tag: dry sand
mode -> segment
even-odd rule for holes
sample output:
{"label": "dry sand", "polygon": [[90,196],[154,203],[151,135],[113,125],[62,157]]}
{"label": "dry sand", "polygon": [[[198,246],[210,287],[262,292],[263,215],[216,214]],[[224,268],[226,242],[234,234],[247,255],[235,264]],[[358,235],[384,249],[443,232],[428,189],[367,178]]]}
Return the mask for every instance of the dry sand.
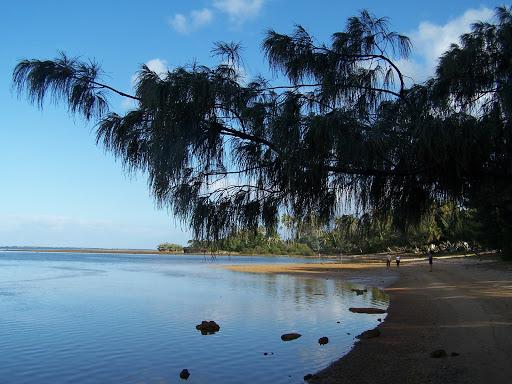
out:
{"label": "dry sand", "polygon": [[[477,258],[453,260],[435,260],[433,272],[429,272],[427,262],[415,262],[401,265],[398,279],[386,289],[391,301],[386,321],[379,326],[381,337],[359,341],[351,352],[314,376],[309,383],[348,383],[352,384],[403,383],[475,383],[496,384],[512,383],[512,265],[486,257],[481,261]],[[369,274],[379,276],[397,272],[395,266],[389,271],[381,264],[288,264],[284,265],[264,265],[230,266],[230,270],[258,273],[283,273],[319,277],[346,278],[354,274]],[[430,358],[430,352],[443,348],[449,356],[441,358]],[[450,356],[455,351],[459,356]]]}

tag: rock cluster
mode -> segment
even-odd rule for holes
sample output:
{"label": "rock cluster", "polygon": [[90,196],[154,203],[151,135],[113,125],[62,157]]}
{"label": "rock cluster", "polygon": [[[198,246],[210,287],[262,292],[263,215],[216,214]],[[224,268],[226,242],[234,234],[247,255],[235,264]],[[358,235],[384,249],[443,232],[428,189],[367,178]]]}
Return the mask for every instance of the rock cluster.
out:
{"label": "rock cluster", "polygon": [[200,331],[204,335],[213,334],[219,331],[220,330],[220,326],[214,321],[207,321],[205,320],[201,322],[201,324],[196,325],[196,329]]}

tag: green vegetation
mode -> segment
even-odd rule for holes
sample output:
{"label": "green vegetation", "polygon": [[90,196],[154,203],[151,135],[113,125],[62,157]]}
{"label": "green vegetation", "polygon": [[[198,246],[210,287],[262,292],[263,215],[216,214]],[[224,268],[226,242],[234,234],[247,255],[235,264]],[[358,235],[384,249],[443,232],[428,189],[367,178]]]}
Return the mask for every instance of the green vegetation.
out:
{"label": "green vegetation", "polygon": [[313,250],[305,243],[290,241],[284,241],[278,234],[267,234],[263,228],[259,228],[256,232],[247,230],[243,231],[238,231],[230,234],[224,238],[216,241],[207,241],[193,240],[189,242],[192,248],[204,249],[208,252],[221,252],[247,254],[252,255],[256,254],[261,255],[290,255],[311,256],[315,254]]}
{"label": "green vegetation", "polygon": [[[189,223],[197,239],[220,242],[246,230],[256,231],[261,225],[269,235],[276,232],[282,212],[289,212],[295,219],[289,223],[304,226],[314,216],[315,228],[329,227],[344,206],[357,210],[357,217],[338,217],[342,229],[330,241],[315,235],[305,242],[312,249],[376,249],[395,243],[417,244],[441,237],[457,236],[442,229],[445,217],[436,207],[455,206],[462,217],[480,222],[478,241],[512,256],[512,11],[506,7],[497,8],[494,23],[478,23],[441,57],[435,75],[423,84],[409,84],[396,63],[407,58],[412,47],[408,38],[390,30],[388,19],[378,18],[365,11],[348,19],[345,30],[333,34],[330,43],[322,44],[300,26],[288,35],[269,30],[263,41],[263,53],[280,84],[260,77],[248,81],[239,75],[244,74],[239,43],[217,43],[213,50],[220,64],[210,67],[195,64],[159,74],[142,65],[132,95],[112,88],[104,82],[102,69],[95,63],[62,55],[54,60],[22,60],[13,71],[13,84],[19,92],[25,92],[30,100],[42,107],[45,100],[64,100],[71,112],[97,122],[97,141],[122,161],[128,169],[148,173],[150,187],[159,204],[169,207],[176,216]],[[123,115],[109,112],[108,92],[135,100],[135,108]],[[364,231],[353,229],[355,221]],[[469,224],[464,230],[474,231]]]}
{"label": "green vegetation", "polygon": [[256,231],[236,231],[216,241],[206,241],[196,240],[190,241],[190,247],[208,252],[222,252],[248,254],[296,255],[309,256],[320,254],[330,255],[381,252],[390,250],[419,251],[426,251],[429,245],[434,244],[437,250],[442,252],[465,251],[471,248],[481,248],[477,240],[481,234],[481,227],[474,217],[474,212],[458,208],[450,204],[432,208],[429,215],[424,217],[421,222],[405,231],[401,231],[392,223],[392,216],[384,220],[366,215],[359,217],[348,215],[335,218],[330,226],[323,225],[318,218],[313,217],[297,222],[292,216],[283,216],[281,221],[286,240],[275,232],[267,232],[262,226]]}
{"label": "green vegetation", "polygon": [[158,245],[157,250],[160,252],[180,253],[184,252],[183,251],[183,246],[177,244],[171,243],[163,243]]}

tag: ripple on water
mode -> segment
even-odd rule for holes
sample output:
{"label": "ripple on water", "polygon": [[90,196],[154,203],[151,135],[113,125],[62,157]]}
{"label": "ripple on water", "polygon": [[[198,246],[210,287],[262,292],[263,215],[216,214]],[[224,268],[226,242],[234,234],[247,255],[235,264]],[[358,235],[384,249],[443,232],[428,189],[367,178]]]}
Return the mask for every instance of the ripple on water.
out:
{"label": "ripple on water", "polygon": [[[187,383],[298,383],[306,373],[315,372],[348,351],[354,343],[354,336],[378,324],[376,315],[353,314],[348,311],[349,306],[387,306],[387,298],[381,291],[370,289],[363,295],[355,295],[350,288],[364,286],[368,282],[360,281],[353,285],[333,280],[300,278],[291,276],[242,274],[211,267],[200,258],[146,257],[95,255],[44,255],[40,260],[32,255],[4,255],[0,253],[3,263],[0,273],[0,373],[3,383],[40,383],[44,382],[79,383],[177,383],[180,370],[186,367],[192,373]],[[216,320],[221,326],[220,332],[214,335],[203,336],[194,328],[201,320]],[[280,334],[299,331],[303,336],[295,341],[281,342]],[[320,347],[317,339],[328,335],[330,343]]]}

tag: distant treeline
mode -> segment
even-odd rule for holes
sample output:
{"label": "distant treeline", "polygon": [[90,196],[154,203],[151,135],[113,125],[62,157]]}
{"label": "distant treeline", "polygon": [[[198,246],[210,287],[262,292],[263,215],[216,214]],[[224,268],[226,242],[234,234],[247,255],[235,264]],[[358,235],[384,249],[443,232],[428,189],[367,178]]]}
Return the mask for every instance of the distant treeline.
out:
{"label": "distant treeline", "polygon": [[159,252],[179,253],[182,253],[183,251],[183,246],[179,245],[180,244],[168,243],[160,243],[157,248]]}
{"label": "distant treeline", "polygon": [[246,254],[276,254],[309,256],[319,254],[329,255],[367,253],[397,250],[416,252],[426,251],[428,246],[442,252],[460,251],[481,246],[485,234],[473,211],[459,208],[453,204],[432,207],[431,213],[420,222],[407,225],[400,223],[394,223],[391,217],[345,215],[338,217],[331,223],[321,223],[315,216],[299,222],[293,217],[286,215],[281,218],[281,228],[280,232],[268,233],[262,227],[254,230],[235,231],[216,241],[208,241],[190,240],[189,244],[191,249],[200,249],[206,252],[222,252]]}

